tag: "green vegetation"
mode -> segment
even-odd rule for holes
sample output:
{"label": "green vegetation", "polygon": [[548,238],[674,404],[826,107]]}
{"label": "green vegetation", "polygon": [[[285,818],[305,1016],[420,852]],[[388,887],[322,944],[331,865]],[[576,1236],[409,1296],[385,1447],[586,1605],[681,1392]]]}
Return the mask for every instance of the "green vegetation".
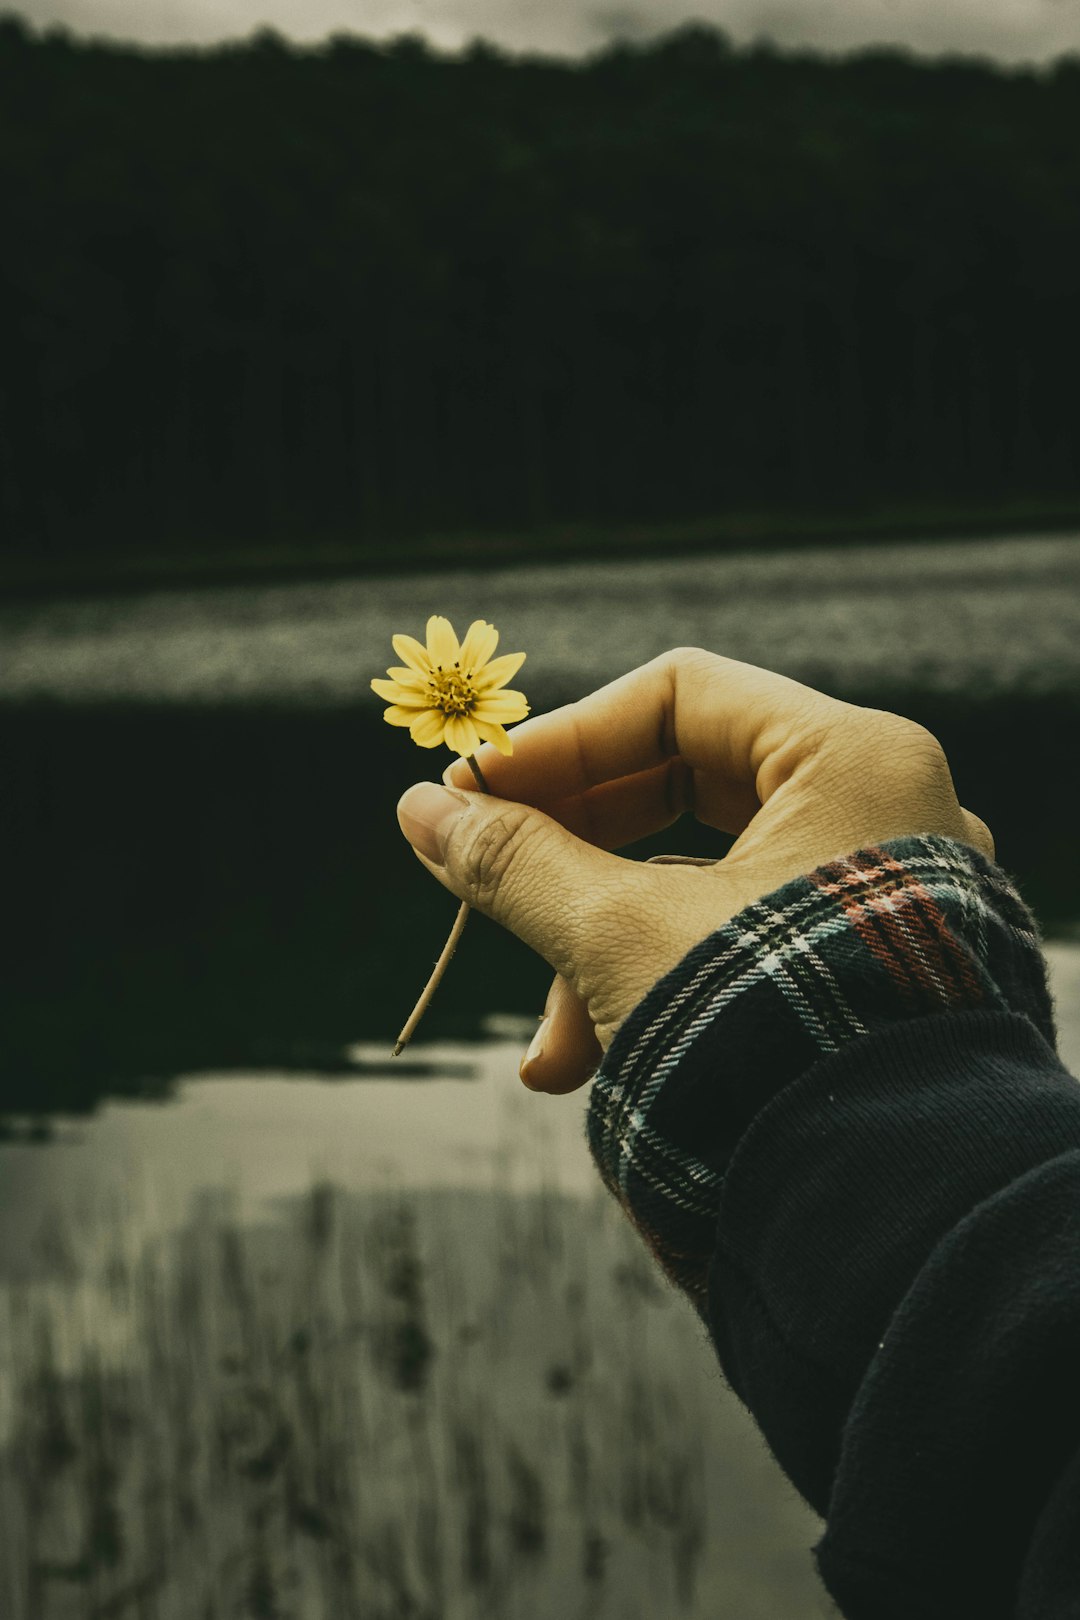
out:
{"label": "green vegetation", "polygon": [[1075,515],[1080,258],[1080,59],[1035,72],[877,50],[842,59],[731,47],[720,33],[696,26],[644,47],[619,46],[583,63],[508,58],[483,45],[451,59],[410,38],[383,47],[344,37],[301,51],[269,35],[213,51],[146,52],[33,33],[11,18],[0,24],[0,181],[5,199],[0,427],[0,515],[9,584],[108,578],[399,566],[603,547],[887,528],[890,508],[925,528]]}

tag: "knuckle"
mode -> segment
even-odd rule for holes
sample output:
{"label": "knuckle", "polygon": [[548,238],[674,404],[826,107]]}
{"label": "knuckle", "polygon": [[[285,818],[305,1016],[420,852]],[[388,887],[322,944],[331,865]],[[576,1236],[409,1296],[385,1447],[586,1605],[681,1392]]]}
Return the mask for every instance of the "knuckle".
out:
{"label": "knuckle", "polygon": [[948,775],[948,765],[944,749],[933,733],[920,723],[899,714],[871,709],[862,711],[868,727],[868,742],[883,763],[901,771],[906,775],[937,779]]}
{"label": "knuckle", "polygon": [[996,846],[993,834],[988,825],[976,814],[963,809],[962,814],[968,836],[966,840],[992,861],[996,859]]}
{"label": "knuckle", "polygon": [[718,655],[702,647],[690,645],[679,645],[662,655],[661,661],[673,670],[684,671],[699,670],[706,666],[714,665],[719,662]]}
{"label": "knuckle", "polygon": [[960,806],[946,753],[937,737],[922,723],[884,711],[863,710],[855,723],[846,753],[841,755],[841,775],[849,785],[852,797],[860,797],[875,823],[912,832],[932,832],[966,841],[970,836],[968,822]]}

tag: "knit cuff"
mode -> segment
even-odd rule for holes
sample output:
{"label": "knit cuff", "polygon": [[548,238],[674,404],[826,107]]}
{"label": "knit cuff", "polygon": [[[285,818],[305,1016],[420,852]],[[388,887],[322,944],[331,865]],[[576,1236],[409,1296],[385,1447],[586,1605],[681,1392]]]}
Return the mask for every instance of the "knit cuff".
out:
{"label": "knit cuff", "polygon": [[655,985],[620,1028],[593,1082],[587,1121],[588,1144],[605,1181],[673,1281],[703,1310],[723,1178],[737,1142],[761,1108],[819,1059],[898,1021],[973,1009],[1020,1013],[1054,1046],[1053,1016],[1035,921],[1006,874],[973,849],[942,837],[901,838],[826,864],[747,907],[691,951],[675,969]]}

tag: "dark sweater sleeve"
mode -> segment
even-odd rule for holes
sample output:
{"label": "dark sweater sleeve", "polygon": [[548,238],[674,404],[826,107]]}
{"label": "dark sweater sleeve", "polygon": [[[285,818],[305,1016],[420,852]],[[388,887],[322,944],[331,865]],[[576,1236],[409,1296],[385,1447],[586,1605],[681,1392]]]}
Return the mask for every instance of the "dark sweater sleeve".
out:
{"label": "dark sweater sleeve", "polygon": [[670,1278],[688,1295],[707,1327],[729,1382],[751,1410],[782,1467],[827,1524],[816,1554],[824,1582],[849,1620],[1076,1620],[1080,1615],[1080,1084],[1060,1065],[1036,924],[1007,877],[974,850],[942,838],[905,838],[828,864],[749,907],[693,950],[637,1007],[619,1031],[592,1086],[587,1134],[602,1176]]}

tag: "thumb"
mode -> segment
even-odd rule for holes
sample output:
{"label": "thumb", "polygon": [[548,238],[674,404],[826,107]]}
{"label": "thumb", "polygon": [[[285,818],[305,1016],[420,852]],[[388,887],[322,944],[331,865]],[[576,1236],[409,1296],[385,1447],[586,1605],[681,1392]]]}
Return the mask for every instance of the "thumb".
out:
{"label": "thumb", "polygon": [[399,826],[428,870],[452,893],[511,930],[574,984],[578,980],[581,961],[595,948],[594,927],[598,903],[620,883],[627,863],[572,836],[563,826],[533,807],[423,781],[409,789],[398,804]]}

